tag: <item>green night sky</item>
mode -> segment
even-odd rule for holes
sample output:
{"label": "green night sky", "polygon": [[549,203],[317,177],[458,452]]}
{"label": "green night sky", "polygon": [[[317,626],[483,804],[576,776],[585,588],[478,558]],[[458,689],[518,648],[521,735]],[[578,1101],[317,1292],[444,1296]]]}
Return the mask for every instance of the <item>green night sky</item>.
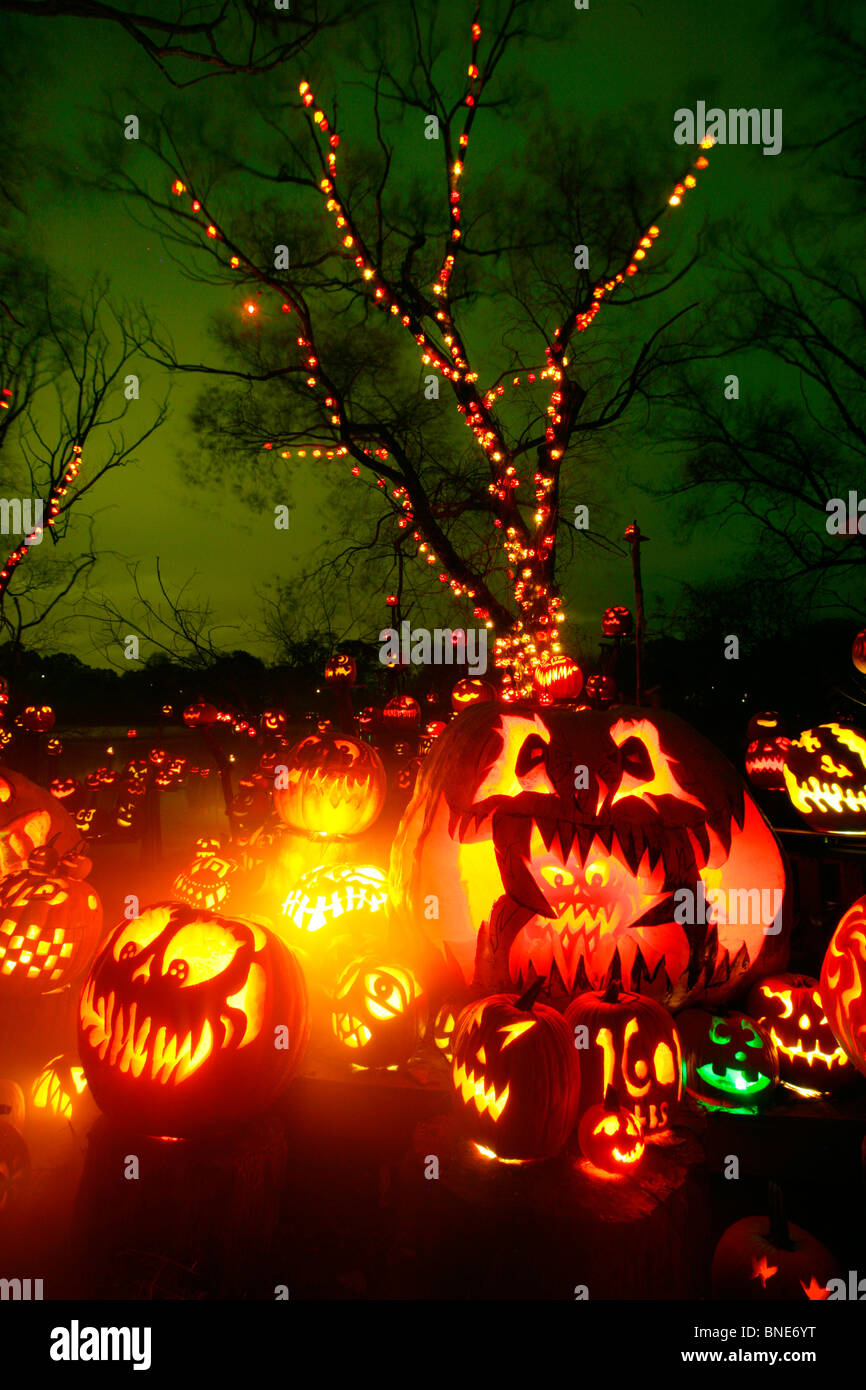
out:
{"label": "green night sky", "polygon": [[[231,126],[235,86],[253,79],[224,77],[178,93],[114,25],[59,18],[43,22],[0,13],[0,25],[26,54],[32,84],[26,118],[26,135],[63,163],[63,183],[34,167],[26,192],[30,241],[80,290],[95,273],[108,277],[115,298],[141,302],[171,333],[181,360],[218,362],[218,348],[205,337],[213,313],[238,310],[239,294],[185,279],[156,232],[135,224],[128,205],[78,181],[94,168],[88,148],[94,141],[145,168],[147,153],[127,150],[119,129],[106,130],[105,108],[142,113],[170,101],[178,112],[216,106]],[[636,159],[648,149],[662,149],[674,178],[693,156],[673,145],[674,110],[704,100],[710,105],[783,108],[785,145],[816,138],[833,113],[811,90],[805,59],[786,41],[778,4],[752,0],[713,5],[687,0],[592,0],[589,11],[575,11],[568,0],[546,0],[542,7],[558,25],[558,39],[514,49],[496,84],[500,97],[526,80],[540,84],[550,108],[582,128],[630,112]],[[206,497],[190,489],[183,463],[197,449],[187,416],[201,384],[187,375],[174,384],[169,421],[141,449],[138,463],[109,475],[92,499],[101,559],[92,587],[109,591],[120,608],[133,599],[124,564],[137,559],[150,583],[157,554],[170,586],[186,583],[211,602],[226,645],[268,654],[268,646],[252,633],[261,620],[256,591],[277,575],[290,579],[324,541],[336,546],[345,538],[324,489],[312,476],[293,472],[290,534],[274,531],[269,515],[244,506],[220,483]],[[673,505],[648,497],[639,488],[665,469],[663,420],[654,418],[651,447],[637,439],[618,440],[597,484],[602,506],[593,521],[614,540],[634,515],[653,541],[643,554],[649,615],[658,604],[673,608],[682,582],[718,579],[733,569],[754,537],[732,522],[721,534],[687,530]],[[745,220],[759,232],[797,188],[800,167],[787,150],[773,159],[750,147],[717,148],[699,189],[676,214],[678,244],[702,226]],[[609,603],[632,604],[630,560],[580,550],[561,576],[571,615],[570,634],[597,632],[598,614]],[[339,92],[341,138],[349,144],[355,116],[363,139],[370,129],[367,96],[352,84],[351,44],[314,48],[307,70],[327,107]],[[527,216],[545,217],[531,201],[532,154],[509,123],[481,115],[473,131],[472,158],[529,189]],[[421,137],[419,116],[396,142],[397,155],[416,176],[428,161],[439,178],[439,149]],[[73,597],[52,637],[54,644],[100,662],[86,623],[76,619]],[[255,79],[258,95],[272,94],[275,103],[294,100],[300,66]],[[452,55],[456,73],[464,69],[466,46],[458,41],[472,21],[474,5],[460,2],[446,7],[454,16]],[[165,389],[165,376],[154,366],[143,377],[141,412]],[[368,622],[355,635],[373,637],[386,615],[378,591],[369,595]],[[762,390],[761,372],[744,363],[724,363],[717,371],[741,370],[742,390]],[[239,150],[255,139],[241,114],[231,138]],[[700,265],[689,281],[688,298],[698,298],[709,270]],[[385,7],[390,23],[400,24],[405,8],[396,0]],[[446,610],[452,622],[467,621],[470,611],[455,604]],[[289,242],[294,196],[284,189]],[[463,197],[472,198],[471,176]]]}

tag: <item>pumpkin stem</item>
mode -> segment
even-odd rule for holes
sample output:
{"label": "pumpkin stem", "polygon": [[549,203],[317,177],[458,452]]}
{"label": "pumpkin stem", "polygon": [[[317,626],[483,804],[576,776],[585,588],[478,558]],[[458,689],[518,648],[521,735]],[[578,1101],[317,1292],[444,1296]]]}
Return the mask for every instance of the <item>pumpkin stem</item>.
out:
{"label": "pumpkin stem", "polygon": [[620,981],[613,975],[609,980],[602,997],[602,1002],[607,1003],[615,1003],[619,1000],[620,992]]}
{"label": "pumpkin stem", "polygon": [[618,1093],[614,1085],[609,1085],[605,1093],[604,1104],[605,1110],[614,1113],[618,1113],[620,1109],[620,1103]]}
{"label": "pumpkin stem", "polygon": [[543,977],[538,976],[515,1004],[515,1008],[528,1012],[533,1009],[540,993],[544,982]]}
{"label": "pumpkin stem", "polygon": [[769,1184],[769,1237],[773,1245],[779,1249],[792,1250],[793,1246],[785,1213],[782,1192],[780,1186],[772,1180]]}

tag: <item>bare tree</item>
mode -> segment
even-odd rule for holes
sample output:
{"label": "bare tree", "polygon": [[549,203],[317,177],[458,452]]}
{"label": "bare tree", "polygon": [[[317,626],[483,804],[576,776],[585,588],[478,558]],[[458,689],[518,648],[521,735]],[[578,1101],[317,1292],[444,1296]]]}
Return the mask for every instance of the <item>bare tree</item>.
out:
{"label": "bare tree", "polygon": [[[243,154],[219,158],[219,136],[187,150],[166,123],[151,147],[165,169],[165,194],[141,185],[123,168],[106,177],[106,186],[143,200],[188,272],[219,283],[232,276],[246,302],[218,339],[230,365],[180,361],[167,350],[159,358],[175,370],[212,378],[195,415],[206,478],[229,469],[243,492],[250,449],[324,470],[348,465],[376,501],[352,503],[356,523],[374,521],[369,557],[396,556],[391,582],[399,614],[412,558],[502,638],[501,656],[524,685],[532,664],[560,648],[561,602],[555,576],[555,540],[575,541],[575,506],[590,501],[606,439],[628,415],[648,409],[661,371],[693,353],[683,300],[665,314],[657,298],[681,280],[696,258],[656,251],[660,220],[685,197],[708,160],[703,152],[667,197],[646,193],[616,131],[575,135],[553,123],[529,135],[534,152],[531,194],[544,218],[526,218],[529,185],[513,185],[494,172],[477,178],[477,200],[464,200],[474,122],[520,103],[494,91],[504,57],[516,43],[533,41],[536,7],[527,0],[501,0],[494,21],[474,22],[468,43],[469,81],[433,78],[441,54],[440,23],[428,5],[410,4],[402,62],[388,61],[377,38],[363,67],[376,146],[343,154],[334,99],[329,113],[305,80],[299,85],[300,111],[264,110],[265,148],[248,132]],[[440,167],[437,190],[400,164],[399,120],[412,120],[419,141],[426,121],[436,121]],[[258,178],[269,191],[255,209],[233,207],[223,190],[230,175]],[[291,265],[274,256],[291,226]],[[335,234],[321,234],[321,201],[334,220]],[[257,468],[255,490],[266,497],[269,473]],[[658,191],[665,179],[656,167],[644,184]],[[430,581],[416,585],[429,603]]]}

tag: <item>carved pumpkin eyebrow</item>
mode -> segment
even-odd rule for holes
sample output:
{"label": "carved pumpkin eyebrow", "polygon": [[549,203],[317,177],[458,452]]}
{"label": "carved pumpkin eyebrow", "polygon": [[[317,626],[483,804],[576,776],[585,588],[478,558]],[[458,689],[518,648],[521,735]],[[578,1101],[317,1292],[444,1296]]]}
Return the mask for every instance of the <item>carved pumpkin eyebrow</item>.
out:
{"label": "carved pumpkin eyebrow", "polygon": [[537,1020],[529,1019],[506,1025],[498,1030],[499,1033],[507,1036],[501,1047],[502,1052],[515,1041],[520,1036],[535,1026]]}

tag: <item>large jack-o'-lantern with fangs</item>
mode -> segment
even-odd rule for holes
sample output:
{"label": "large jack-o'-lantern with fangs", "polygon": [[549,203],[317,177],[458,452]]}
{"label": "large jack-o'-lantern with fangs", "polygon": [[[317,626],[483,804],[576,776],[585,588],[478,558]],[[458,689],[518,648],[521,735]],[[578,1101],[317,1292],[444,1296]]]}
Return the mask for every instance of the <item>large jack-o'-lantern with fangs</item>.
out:
{"label": "large jack-o'-lantern with fangs", "polygon": [[224,917],[187,905],[168,902],[150,906],[136,919],[122,922],[106,940],[82,989],[79,1010],[79,1052],[96,1104],[113,1119],[146,1134],[190,1136],[204,1129],[227,1128],[269,1106],[299,1064],[309,1038],[310,1024],[307,993],[302,971],[291,952],[270,932],[257,923]]}
{"label": "large jack-o'-lantern with fangs", "polygon": [[785,870],[774,836],[734,770],[718,751],[685,723],[671,714],[635,709],[588,712],[478,705],[457,716],[421,767],[414,794],[398,829],[391,860],[391,894],[397,920],[408,924],[425,978],[472,983],[486,990],[521,987],[538,975],[545,980],[545,996],[558,1003],[618,979],[624,990],[650,995],[674,1009],[695,1001],[724,1002],[762,974],[781,967],[787,959],[788,912],[784,910]]}

